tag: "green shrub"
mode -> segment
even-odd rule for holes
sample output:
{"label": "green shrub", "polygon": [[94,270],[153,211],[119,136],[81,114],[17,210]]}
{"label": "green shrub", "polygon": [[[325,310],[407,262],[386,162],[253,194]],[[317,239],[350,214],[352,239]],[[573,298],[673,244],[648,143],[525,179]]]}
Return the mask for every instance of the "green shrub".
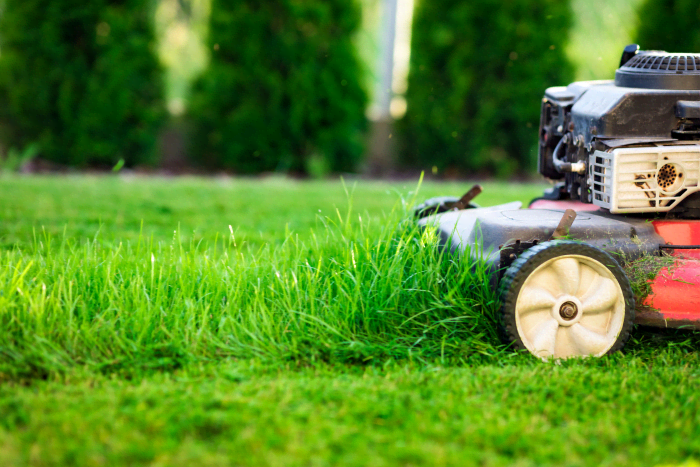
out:
{"label": "green shrub", "polygon": [[150,0],[92,0],[88,2],[75,0],[6,0],[0,19],[0,143],[6,150],[11,147],[22,148],[34,143],[39,143],[42,157],[55,162],[77,166],[113,164],[123,158],[128,165],[152,162],[158,130],[164,115],[160,66],[153,52],[152,13]]}
{"label": "green shrub", "polygon": [[700,53],[700,3],[696,0],[646,0],[639,9],[639,24],[637,36],[637,41],[643,50],[665,50],[671,52],[691,52]]}
{"label": "green shrub", "polygon": [[571,22],[570,2],[562,0],[482,0],[473,2],[461,0],[422,0],[417,5],[414,19],[411,67],[407,97],[408,111],[402,126],[406,145],[404,159],[407,164],[428,168],[457,170],[463,174],[477,171],[508,175],[517,169],[534,169],[541,98],[546,87],[568,84],[573,76],[572,68],[565,57],[564,48]]}
{"label": "green shrub", "polygon": [[354,0],[236,0],[212,0],[209,44],[212,55],[210,67],[194,86],[188,112],[194,125],[192,152],[197,162],[212,167],[222,167],[245,173],[275,170],[308,171],[308,161],[326,160],[330,171],[354,170],[363,151],[366,94],[362,88],[362,69],[351,39],[361,23],[360,9]]}

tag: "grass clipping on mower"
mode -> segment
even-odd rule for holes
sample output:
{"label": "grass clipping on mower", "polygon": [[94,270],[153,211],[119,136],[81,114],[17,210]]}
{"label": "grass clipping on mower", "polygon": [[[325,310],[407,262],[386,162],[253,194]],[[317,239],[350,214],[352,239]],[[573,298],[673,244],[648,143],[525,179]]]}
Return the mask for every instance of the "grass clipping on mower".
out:
{"label": "grass clipping on mower", "polygon": [[652,292],[651,284],[662,269],[672,267],[675,261],[674,257],[664,252],[659,256],[643,256],[634,261],[628,262],[624,265],[624,270],[629,279],[632,290],[634,294],[636,303],[640,306]]}

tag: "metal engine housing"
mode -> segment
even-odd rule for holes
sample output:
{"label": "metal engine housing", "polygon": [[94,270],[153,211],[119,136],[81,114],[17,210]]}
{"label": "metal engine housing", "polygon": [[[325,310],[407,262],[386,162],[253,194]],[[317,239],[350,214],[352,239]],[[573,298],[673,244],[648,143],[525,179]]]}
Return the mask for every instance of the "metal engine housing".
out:
{"label": "metal engine housing", "polygon": [[542,103],[538,168],[545,177],[561,181],[557,195],[561,199],[572,199],[594,204],[615,213],[635,213],[671,211],[682,205],[689,196],[699,191],[700,167],[700,54],[672,54],[656,51],[640,51],[636,45],[626,47],[615,80],[576,82],[564,87],[548,88]]}

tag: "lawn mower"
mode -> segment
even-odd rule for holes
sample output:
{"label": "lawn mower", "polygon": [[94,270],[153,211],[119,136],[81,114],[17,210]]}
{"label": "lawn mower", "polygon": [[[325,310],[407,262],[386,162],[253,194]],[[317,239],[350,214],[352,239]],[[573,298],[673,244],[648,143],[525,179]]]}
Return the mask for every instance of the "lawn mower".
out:
{"label": "lawn mower", "polygon": [[538,171],[554,185],[524,210],[519,202],[481,208],[472,202],[481,189],[477,186],[461,197],[431,198],[415,210],[421,227],[435,229],[442,245],[453,253],[485,261],[492,272],[492,284],[501,299],[500,318],[503,335],[513,346],[545,359],[608,355],[623,348],[635,324],[668,328],[700,328],[700,54],[682,54],[640,50],[638,45],[626,46],[614,80],[579,82],[547,89],[541,104]]}

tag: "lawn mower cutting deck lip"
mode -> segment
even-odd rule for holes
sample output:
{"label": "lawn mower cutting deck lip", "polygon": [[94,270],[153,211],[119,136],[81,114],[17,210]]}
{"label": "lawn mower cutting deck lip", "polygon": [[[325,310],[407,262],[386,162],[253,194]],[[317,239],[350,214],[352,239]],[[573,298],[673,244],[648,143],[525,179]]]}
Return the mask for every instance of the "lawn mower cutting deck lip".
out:
{"label": "lawn mower cutting deck lip", "polygon": [[700,329],[700,55],[639,51],[637,46],[626,47],[615,81],[579,83],[547,90],[541,109],[539,170],[545,177],[562,181],[524,210],[518,203],[482,208],[472,202],[481,189],[475,187],[461,198],[436,198],[424,202],[416,211],[421,227],[437,229],[441,244],[455,254],[471,256],[488,264],[501,300],[501,325],[508,342],[541,358],[563,358],[579,356],[600,356],[621,349],[629,338],[634,323],[663,327],[686,327]]}

